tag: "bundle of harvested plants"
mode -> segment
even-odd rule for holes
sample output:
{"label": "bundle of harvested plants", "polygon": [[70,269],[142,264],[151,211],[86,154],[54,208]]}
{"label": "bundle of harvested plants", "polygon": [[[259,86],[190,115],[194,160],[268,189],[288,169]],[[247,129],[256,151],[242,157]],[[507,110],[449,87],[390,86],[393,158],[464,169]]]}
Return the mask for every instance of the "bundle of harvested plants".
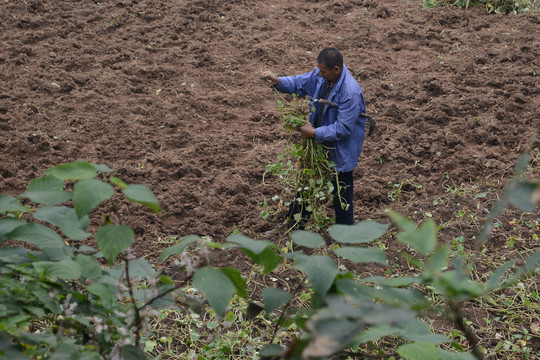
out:
{"label": "bundle of harvested plants", "polygon": [[[291,198],[298,212],[288,222],[288,230],[295,228],[300,224],[307,229],[316,229],[321,228],[333,222],[334,218],[329,215],[327,204],[333,199],[335,185],[339,186],[334,163],[328,159],[328,153],[330,149],[319,143],[313,138],[298,140],[298,136],[294,136],[295,129],[306,124],[313,109],[313,99],[300,97],[293,95],[289,100],[277,92],[277,102],[281,115],[282,126],[289,135],[286,141],[286,151],[278,155],[278,162],[266,166],[265,176],[269,175],[278,176],[280,183],[284,188],[281,194],[273,197],[274,201],[278,202],[276,210],[271,212],[265,209],[260,213],[267,217],[272,213],[276,219],[284,210],[288,211],[291,205],[291,200],[282,200]],[[349,205],[343,203],[344,208]]]}

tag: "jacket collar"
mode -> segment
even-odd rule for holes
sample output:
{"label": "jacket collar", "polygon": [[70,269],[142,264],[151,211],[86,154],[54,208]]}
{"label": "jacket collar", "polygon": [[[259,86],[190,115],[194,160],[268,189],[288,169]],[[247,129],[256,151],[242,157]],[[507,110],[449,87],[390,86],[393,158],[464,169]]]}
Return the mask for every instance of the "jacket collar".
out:
{"label": "jacket collar", "polygon": [[[335,95],[340,89],[343,84],[345,78],[347,73],[350,73],[344,63],[343,65],[343,69],[341,74],[338,80],[334,85],[328,96],[328,101],[332,101]],[[319,74],[320,78],[318,82],[319,92],[323,90],[322,89],[326,80]]]}

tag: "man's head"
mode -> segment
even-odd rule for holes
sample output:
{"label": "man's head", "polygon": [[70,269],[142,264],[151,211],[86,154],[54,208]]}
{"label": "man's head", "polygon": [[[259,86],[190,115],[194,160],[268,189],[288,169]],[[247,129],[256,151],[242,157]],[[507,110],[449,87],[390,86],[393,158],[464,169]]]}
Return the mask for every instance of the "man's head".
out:
{"label": "man's head", "polygon": [[319,54],[317,58],[317,67],[319,68],[321,76],[332,84],[334,84],[339,78],[342,72],[343,68],[343,58],[341,53],[335,48],[331,47],[322,50]]}

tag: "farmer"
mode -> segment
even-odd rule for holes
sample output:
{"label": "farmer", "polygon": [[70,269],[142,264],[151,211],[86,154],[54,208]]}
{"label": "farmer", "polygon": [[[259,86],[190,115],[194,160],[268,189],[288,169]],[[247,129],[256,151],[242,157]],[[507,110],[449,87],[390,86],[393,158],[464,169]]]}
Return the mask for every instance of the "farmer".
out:
{"label": "farmer", "polygon": [[[315,138],[317,142],[324,143],[330,150],[328,159],[335,163],[335,167],[338,172],[338,180],[341,186],[341,197],[349,207],[342,208],[339,196],[334,196],[334,204],[336,223],[350,225],[354,224],[353,199],[353,171],[357,164],[362,148],[367,120],[360,115],[365,111],[365,103],[363,94],[360,86],[344,64],[342,55],[336,48],[330,47],[323,50],[318,54],[316,68],[312,71],[301,75],[284,77],[277,77],[268,71],[263,73],[263,78],[279,91],[285,93],[293,93],[299,96],[308,96],[314,100],[312,105],[315,109],[310,116],[309,123],[296,129],[305,138]],[[303,218],[310,215],[294,200],[289,209],[288,218],[293,218],[296,213],[302,213]],[[320,103],[321,98],[333,104]]]}

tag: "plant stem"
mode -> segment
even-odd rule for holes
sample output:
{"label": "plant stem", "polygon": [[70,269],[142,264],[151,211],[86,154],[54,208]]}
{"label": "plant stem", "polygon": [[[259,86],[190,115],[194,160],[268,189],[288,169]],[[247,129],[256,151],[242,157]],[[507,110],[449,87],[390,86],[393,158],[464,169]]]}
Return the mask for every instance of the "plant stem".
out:
{"label": "plant stem", "polygon": [[269,343],[272,344],[274,341],[280,327],[281,322],[291,303],[295,296],[303,287],[303,285],[307,278],[307,276],[304,276],[292,294],[293,295],[290,300],[286,303],[284,308],[278,320],[274,329],[272,337]]}
{"label": "plant stem", "polygon": [[131,302],[135,311],[135,319],[134,323],[135,327],[135,346],[139,347],[140,339],[140,331],[142,322],[142,318],[139,310],[137,307],[136,301],[134,297],[133,287],[129,273],[129,260],[130,259],[126,258],[125,273],[126,271],[126,280],[128,287]]}
{"label": "plant stem", "polygon": [[470,345],[472,349],[472,354],[479,360],[484,360],[484,356],[478,345],[478,342],[474,334],[465,324],[463,315],[461,312],[461,307],[462,303],[450,302],[449,307],[453,320],[459,330],[463,332]]}

